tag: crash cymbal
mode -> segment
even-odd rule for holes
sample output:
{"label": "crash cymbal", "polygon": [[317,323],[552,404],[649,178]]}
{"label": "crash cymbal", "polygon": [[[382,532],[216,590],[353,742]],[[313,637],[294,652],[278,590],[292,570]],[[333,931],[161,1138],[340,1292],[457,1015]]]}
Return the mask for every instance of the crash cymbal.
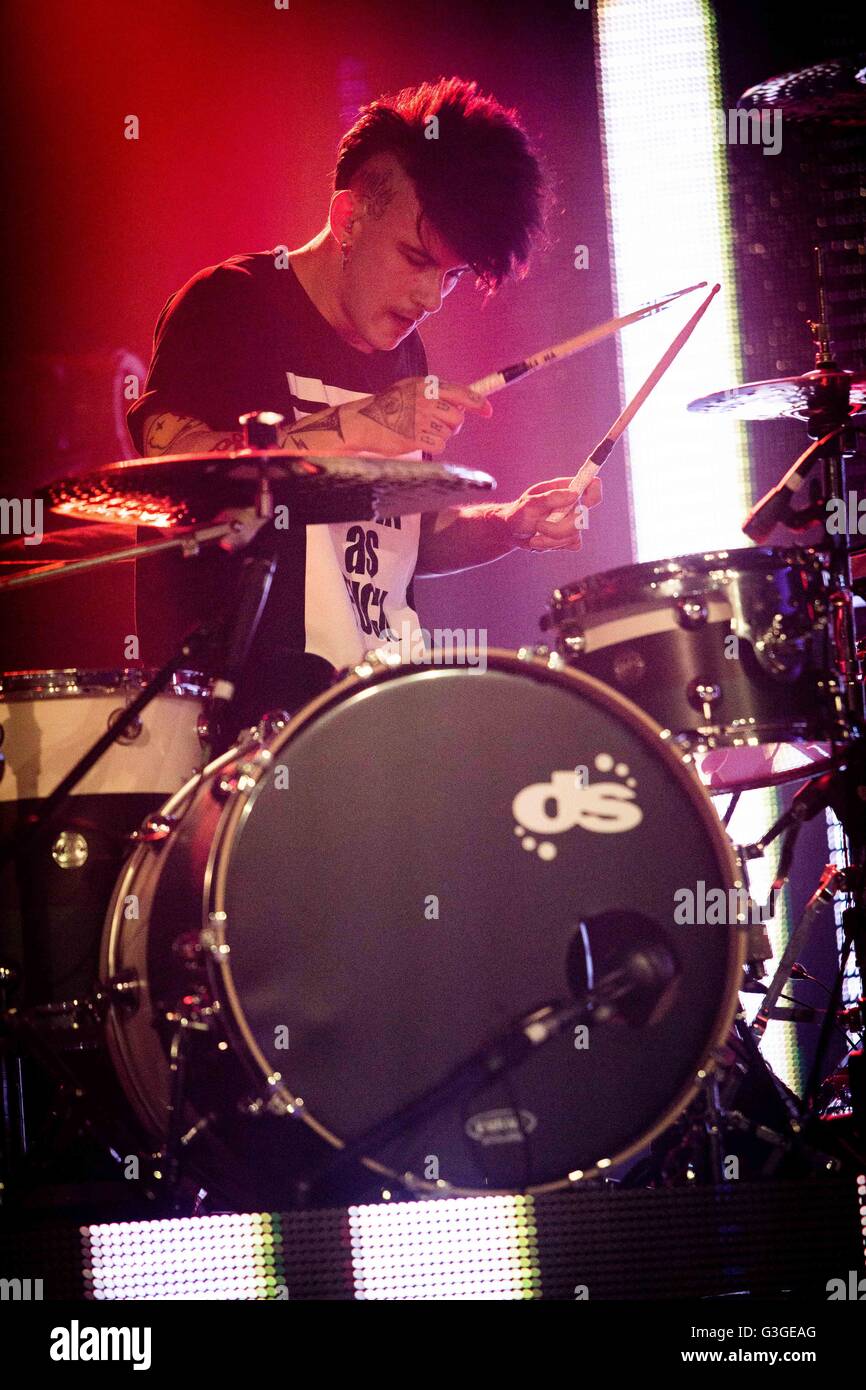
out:
{"label": "crash cymbal", "polygon": [[218,452],[121,461],[84,475],[54,481],[38,492],[48,509],[75,518],[168,528],[207,524],[225,510],[255,507],[260,477],[265,476],[274,506],[288,506],[292,524],[348,521],[440,510],[454,504],[476,500],[496,488],[495,480],[487,474],[446,463],[399,459],[348,457],[319,458],[291,451],[246,449],[231,453]]}
{"label": "crash cymbal", "polygon": [[779,109],[787,120],[821,120],[841,126],[858,126],[866,124],[866,54],[860,54],[856,58],[825,61],[800,70],[773,77],[747,90],[736,103],[739,109]]}
{"label": "crash cymbal", "polygon": [[788,418],[806,420],[816,405],[816,397],[831,390],[836,381],[841,387],[847,382],[850,393],[850,403],[852,410],[862,409],[866,402],[866,381],[847,371],[816,370],[797,376],[747,383],[693,400],[687,407],[689,411],[699,413],[721,413],[744,420],[764,420]]}

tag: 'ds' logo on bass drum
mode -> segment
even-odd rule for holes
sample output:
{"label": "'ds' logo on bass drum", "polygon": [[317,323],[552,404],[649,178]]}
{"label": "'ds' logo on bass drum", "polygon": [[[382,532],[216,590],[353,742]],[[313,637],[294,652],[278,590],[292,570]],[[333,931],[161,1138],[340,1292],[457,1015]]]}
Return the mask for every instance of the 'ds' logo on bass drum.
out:
{"label": "'ds' logo on bass drum", "polygon": [[535,836],[559,835],[576,828],[599,834],[620,834],[636,828],[643,821],[643,813],[636,799],[636,781],[626,764],[616,761],[609,753],[597,755],[594,764],[596,771],[606,774],[613,773],[616,780],[589,781],[587,768],[553,771],[549,781],[530,784],[517,793],[512,804],[516,833],[526,850],[535,850],[544,861],[556,858],[557,846],[547,838],[537,842]]}

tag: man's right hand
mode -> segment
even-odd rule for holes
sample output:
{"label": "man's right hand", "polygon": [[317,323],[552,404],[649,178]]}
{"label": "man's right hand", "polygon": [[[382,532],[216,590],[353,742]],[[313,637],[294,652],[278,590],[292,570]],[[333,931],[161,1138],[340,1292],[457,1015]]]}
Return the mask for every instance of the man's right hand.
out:
{"label": "man's right hand", "polygon": [[[441,382],[422,377],[401,379],[379,394],[346,403],[340,407],[340,417],[347,455],[364,450],[391,458],[423,450],[435,456],[442,454],[462,427],[466,411],[472,411],[487,419],[493,414],[490,402],[461,384]],[[298,426],[298,432],[304,432],[302,420]]]}

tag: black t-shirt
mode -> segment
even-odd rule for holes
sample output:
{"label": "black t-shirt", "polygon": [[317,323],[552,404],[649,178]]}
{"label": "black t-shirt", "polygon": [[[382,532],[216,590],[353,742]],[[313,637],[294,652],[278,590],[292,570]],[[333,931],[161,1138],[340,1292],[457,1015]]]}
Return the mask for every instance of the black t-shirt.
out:
{"label": "black t-shirt", "polygon": [[[142,430],[146,418],[162,411],[195,418],[217,431],[238,430],[238,416],[250,410],[277,410],[290,422],[361,396],[378,393],[398,379],[427,374],[426,353],[416,331],[393,350],[364,354],[347,345],[314,306],[283,253],[268,251],[239,255],[198,273],[166,303],[156,326],[153,356],[143,395],[128,411],[128,427],[138,452],[143,450]],[[289,528],[281,537],[280,563],[255,651],[256,666],[270,669],[269,689],[303,652],[309,661],[328,662],[328,670],[353,665],[368,649],[409,638],[418,628],[412,593],[421,517],[406,516],[379,523],[370,521]],[[143,561],[137,568],[138,628],[145,665],[164,660],[179,637],[231,592],[231,575],[239,566],[221,552],[211,551],[198,560]]]}

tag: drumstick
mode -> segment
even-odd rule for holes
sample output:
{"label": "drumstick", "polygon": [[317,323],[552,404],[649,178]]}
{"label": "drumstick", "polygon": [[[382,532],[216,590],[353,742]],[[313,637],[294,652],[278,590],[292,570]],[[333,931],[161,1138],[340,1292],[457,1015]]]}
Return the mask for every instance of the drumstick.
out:
{"label": "drumstick", "polygon": [[612,319],[585,332],[524,359],[520,362],[492,373],[471,384],[470,389],[478,395],[487,396],[503,388],[524,375],[579,352],[631,323],[662,310],[675,300],[697,289],[705,287],[707,282],[701,283],[669,294],[658,301],[621,317]]}
{"label": "drumstick", "polygon": [[[605,436],[592,451],[569,484],[567,490],[582,494],[590,482],[596,477],[615,444],[635,415],[689,338],[714,297],[720,290],[721,285],[717,283],[665,352],[630,402],[625,407]],[[553,522],[561,521],[569,512],[567,508],[550,514],[546,520]]]}

